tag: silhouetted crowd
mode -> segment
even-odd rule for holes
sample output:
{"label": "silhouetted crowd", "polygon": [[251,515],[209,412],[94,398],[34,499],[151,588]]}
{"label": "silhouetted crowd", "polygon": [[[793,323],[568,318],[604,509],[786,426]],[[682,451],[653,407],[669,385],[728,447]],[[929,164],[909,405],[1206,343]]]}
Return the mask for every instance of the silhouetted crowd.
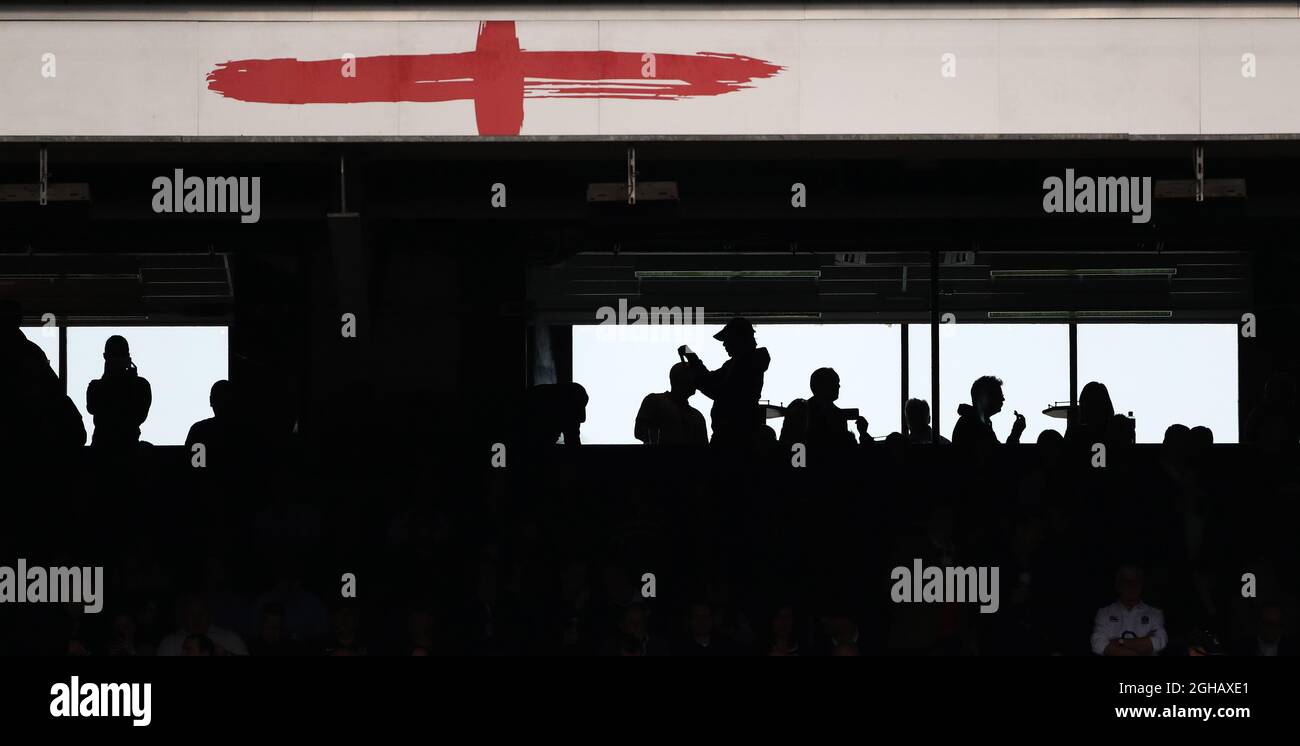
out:
{"label": "silhouetted crowd", "polygon": [[[1260,408],[1249,416],[1240,447],[1215,446],[1208,428],[1173,425],[1160,446],[1138,446],[1132,420],[1116,413],[1103,383],[1085,385],[1062,433],[1049,430],[1022,447],[1023,416],[1001,443],[990,424],[1004,404],[1002,381],[991,375],[975,380],[949,439],[932,431],[926,401],[905,403],[906,430],[875,442],[858,412],[838,406],[840,380],[829,367],[810,373],[810,396],[782,408],[779,434],[760,400],[770,357],[744,319],[732,320],[718,335],[730,358],[713,371],[687,348],[668,372],[669,391],[646,395],[631,429],[645,448],[578,447],[589,399],[579,383],[542,384],[523,393],[520,419],[500,454],[486,442],[470,462],[411,463],[401,474],[350,472],[315,463],[295,433],[269,433],[230,381],[211,387],[212,417],[192,426],[184,452],[138,445],[152,396],[120,336],[108,340],[104,374],[88,391],[93,448],[59,451],[86,443],[85,427],[46,361],[8,313],[0,345],[9,518],[4,543],[47,565],[106,565],[105,612],[88,616],[76,604],[0,607],[0,648],[9,653],[71,655],[877,655],[1294,655],[1299,551],[1292,535],[1299,515],[1294,387],[1285,376],[1271,380]],[[969,602],[894,603],[890,571],[919,559],[928,567],[998,567],[1000,609],[988,615]],[[712,443],[702,414],[687,403],[697,389],[711,399]]]}

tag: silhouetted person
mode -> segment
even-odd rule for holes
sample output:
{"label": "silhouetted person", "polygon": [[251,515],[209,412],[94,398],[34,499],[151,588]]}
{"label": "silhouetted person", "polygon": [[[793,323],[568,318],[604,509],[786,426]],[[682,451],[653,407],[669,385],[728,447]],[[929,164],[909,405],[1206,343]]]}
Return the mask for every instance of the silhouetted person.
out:
{"label": "silhouetted person", "polygon": [[1190,436],[1192,445],[1197,456],[1206,456],[1209,448],[1214,442],[1213,432],[1210,428],[1203,426],[1195,426],[1190,431]]}
{"label": "silhouetted person", "polygon": [[1086,384],[1079,394],[1078,405],[1071,410],[1065,436],[1067,443],[1087,447],[1097,443],[1107,443],[1107,433],[1115,413],[1108,389],[1100,382],[1093,381]]}
{"label": "silhouetted person", "polygon": [[930,422],[931,418],[929,404],[924,400],[912,398],[906,402],[904,410],[908,430],[907,437],[912,444],[950,444],[949,440],[943,436],[934,434]]}
{"label": "silhouetted person", "polygon": [[215,646],[212,640],[205,635],[201,634],[192,634],[186,637],[182,645],[182,651],[181,655],[187,657],[197,657],[202,656],[207,657],[215,655]]}
{"label": "silhouetted person", "polygon": [[301,655],[303,651],[297,640],[293,639],[286,631],[284,627],[285,610],[282,604],[271,602],[262,607],[259,620],[254,629],[254,637],[247,643],[251,656],[280,657]]}
{"label": "silhouetted person", "polygon": [[686,634],[674,654],[691,657],[720,657],[736,654],[729,642],[717,631],[713,607],[709,602],[701,600],[690,604],[686,622]]}
{"label": "silhouetted person", "polygon": [[212,624],[210,612],[201,595],[193,593],[184,596],[178,603],[178,615],[179,629],[161,640],[158,645],[157,655],[163,657],[184,655],[185,640],[194,635],[202,635],[216,645],[215,655],[247,655],[248,651],[242,639],[237,633]]}
{"label": "silhouetted person", "polygon": [[765,422],[764,413],[758,402],[761,396],[765,373],[770,363],[770,355],[766,349],[757,347],[753,326],[744,318],[733,318],[713,337],[722,342],[730,358],[714,371],[708,370],[694,352],[687,356],[697,388],[714,402],[711,411],[714,444],[755,445]]}
{"label": "silhouetted person", "polygon": [[106,341],[103,356],[105,362],[103,377],[90,382],[87,391],[87,410],[94,418],[92,445],[102,447],[120,447],[133,445],[139,442],[140,427],[146,419],[152,402],[151,386],[147,380],[139,375],[131,357],[127,340],[119,335],[113,335]]}
{"label": "silhouetted person", "polygon": [[1176,423],[1168,427],[1164,433],[1160,455],[1160,463],[1165,472],[1178,483],[1186,479],[1191,469],[1191,463],[1193,450],[1193,440],[1190,429],[1184,425]]}
{"label": "silhouetted person", "polygon": [[86,434],[82,417],[69,397],[65,395],[62,384],[41,348],[26,337],[21,330],[22,308],[15,302],[3,299],[0,303],[0,446],[6,453],[15,448],[36,449],[48,446],[63,447],[82,446],[85,442]]}
{"label": "silhouetted person", "polygon": [[1138,568],[1131,566],[1120,567],[1114,584],[1119,599],[1110,605],[1102,608],[1096,613],[1091,641],[1091,649],[1096,655],[1113,656],[1149,656],[1159,654],[1169,642],[1161,609],[1150,606],[1142,601],[1143,575]]}
{"label": "silhouetted person", "polygon": [[793,607],[789,605],[782,605],[773,613],[764,647],[759,652],[764,655],[784,657],[800,655],[799,640],[796,628],[796,615]]}
{"label": "silhouetted person", "polygon": [[1234,646],[1234,655],[1246,657],[1291,657],[1300,656],[1300,648],[1286,631],[1282,606],[1276,603],[1265,603],[1260,608],[1255,619],[1255,634],[1238,641]]}
{"label": "silhouetted person", "polygon": [[[834,403],[838,400],[841,386],[838,374],[832,368],[819,368],[811,374],[809,384],[812,395],[806,404],[807,428],[807,442],[812,445],[853,445],[856,441],[846,428],[852,412],[842,409]],[[862,416],[855,416],[854,421],[863,442],[870,442],[870,437],[867,432],[868,423]]]}
{"label": "silhouetted person", "polygon": [[[1003,393],[1001,380],[993,376],[983,376],[976,380],[971,387],[971,404],[961,404],[958,409],[959,419],[953,431],[952,443],[956,446],[965,447],[999,443],[991,423],[991,417],[1001,411],[1005,399]],[[1024,416],[1017,414],[1010,434],[1007,439],[1006,443],[1018,443],[1026,425]]]}
{"label": "silhouetted person", "polygon": [[237,444],[235,401],[233,386],[228,380],[218,380],[210,389],[209,404],[213,411],[213,417],[202,420],[193,424],[188,432],[185,443],[187,453],[192,454],[194,444],[203,444],[207,468],[227,466],[232,452]]}
{"label": "silhouetted person", "polygon": [[556,444],[562,434],[566,446],[580,445],[580,427],[586,418],[586,406],[589,400],[585,388],[574,382],[536,385],[527,392],[527,419],[528,443],[532,446],[548,446]]}
{"label": "silhouetted person", "polygon": [[696,393],[690,365],[681,361],[670,368],[670,392],[649,394],[643,399],[635,421],[634,436],[643,443],[651,445],[705,445],[708,441],[706,425],[702,414],[689,404],[689,398]]}
{"label": "silhouetted person", "polygon": [[324,656],[361,656],[368,655],[368,649],[362,634],[361,611],[357,604],[349,601],[343,601],[331,612],[331,635],[324,648]]}

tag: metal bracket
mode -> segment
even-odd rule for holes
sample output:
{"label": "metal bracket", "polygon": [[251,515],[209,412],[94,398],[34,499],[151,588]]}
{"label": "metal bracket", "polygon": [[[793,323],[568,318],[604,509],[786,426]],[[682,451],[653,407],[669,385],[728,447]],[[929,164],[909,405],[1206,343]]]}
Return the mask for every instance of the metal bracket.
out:
{"label": "metal bracket", "polygon": [[48,201],[48,155],[46,146],[42,145],[39,152],[39,171],[38,202],[40,206],[45,206]]}
{"label": "metal bracket", "polygon": [[1196,186],[1195,198],[1197,202],[1203,202],[1205,195],[1204,162],[1204,148],[1200,145],[1194,146],[1194,166]]}
{"label": "metal bracket", "polygon": [[637,181],[636,158],[635,147],[629,147],[627,154],[627,196],[629,205],[636,205],[636,185]]}
{"label": "metal bracket", "polygon": [[345,214],[347,213],[346,194],[345,159],[343,155],[339,155],[339,174],[340,196],[340,212]]}

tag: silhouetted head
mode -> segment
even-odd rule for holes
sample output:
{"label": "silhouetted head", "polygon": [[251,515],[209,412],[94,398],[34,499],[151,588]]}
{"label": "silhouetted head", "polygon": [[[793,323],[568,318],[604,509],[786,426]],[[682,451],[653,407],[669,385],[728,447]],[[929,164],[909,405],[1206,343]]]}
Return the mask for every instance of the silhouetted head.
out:
{"label": "silhouetted head", "polygon": [[980,377],[972,384],[971,391],[972,405],[987,417],[991,416],[1001,411],[1005,399],[1002,391],[1003,381],[995,376],[988,375]]}
{"label": "silhouetted head", "polygon": [[1166,429],[1163,440],[1163,444],[1169,446],[1184,446],[1189,442],[1191,430],[1184,425],[1176,423],[1171,425]]}
{"label": "silhouetted head", "polygon": [[1109,423],[1115,412],[1108,390],[1105,385],[1099,382],[1093,381],[1085,385],[1079,395],[1079,409],[1081,421],[1086,424],[1093,426],[1101,427]]}
{"label": "silhouetted head", "polygon": [[714,337],[723,343],[724,348],[730,357],[756,347],[755,336],[755,331],[751,323],[743,318],[737,317],[730,320]]}
{"label": "silhouetted head", "polygon": [[234,399],[233,387],[230,381],[222,379],[214,383],[210,390],[209,402],[215,416],[219,418],[230,414],[233,409]]}
{"label": "silhouetted head", "polygon": [[262,641],[270,643],[278,643],[283,636],[284,608],[280,602],[269,602],[262,607],[261,625],[258,634]]}
{"label": "silhouetted head", "polygon": [[907,400],[904,411],[907,425],[910,431],[919,431],[924,429],[930,425],[930,409],[928,403],[924,400],[913,398]]}
{"label": "silhouetted head", "polygon": [[566,400],[569,407],[569,414],[579,423],[585,422],[586,416],[586,407],[589,401],[588,394],[583,386],[575,382],[560,384],[565,387],[567,394]]}
{"label": "silhouetted head", "polygon": [[128,341],[123,336],[113,335],[106,340],[103,355],[105,363],[105,371],[127,369],[132,363]]}
{"label": "silhouetted head", "polygon": [[1131,608],[1141,601],[1144,580],[1142,571],[1135,566],[1126,565],[1119,568],[1115,581],[1115,589],[1122,604],[1127,608]]}
{"label": "silhouetted head", "polygon": [[1055,467],[1059,462],[1064,443],[1064,439],[1061,433],[1051,428],[1041,431],[1035,442],[1039,447],[1040,460],[1045,467]]}
{"label": "silhouetted head", "polygon": [[820,399],[824,399],[833,402],[839,398],[840,386],[840,379],[837,373],[831,368],[824,367],[816,370],[811,374],[809,384],[812,394]]}
{"label": "silhouetted head", "polygon": [[777,609],[771,620],[772,635],[775,640],[786,642],[794,640],[795,632],[795,616],[793,606],[784,605]]}
{"label": "silhouetted head", "polygon": [[1279,641],[1283,631],[1283,614],[1281,606],[1275,603],[1267,603],[1260,609],[1257,633],[1258,639],[1266,643],[1274,644]]}
{"label": "silhouetted head", "polygon": [[1195,426],[1189,432],[1189,439],[1193,448],[1200,450],[1213,445],[1214,441],[1214,437],[1211,429],[1204,426]]}
{"label": "silhouetted head", "polygon": [[639,642],[645,641],[649,637],[648,614],[645,608],[639,603],[631,603],[624,607],[623,613],[620,622],[620,631]]}
{"label": "silhouetted head", "polygon": [[838,652],[837,655],[857,655],[856,647],[859,634],[858,626],[851,616],[843,610],[837,610],[825,619],[826,634],[837,648],[843,645],[853,647],[854,653]]}
{"label": "silhouetted head", "polygon": [[1164,435],[1162,446],[1162,456],[1166,463],[1177,466],[1183,464],[1187,459],[1192,446],[1192,439],[1191,430],[1184,425],[1175,423],[1167,428]]}
{"label": "silhouetted head", "polygon": [[713,608],[708,602],[698,601],[691,604],[690,609],[689,624],[692,637],[698,640],[704,640],[710,637],[712,633],[714,622]]}
{"label": "silhouetted head", "polygon": [[180,621],[182,629],[190,634],[206,634],[211,623],[210,613],[207,604],[200,593],[191,593],[182,600],[180,612]]}
{"label": "silhouetted head", "polygon": [[202,634],[191,634],[186,637],[182,644],[182,655],[191,657],[206,656],[212,656],[215,652],[215,646],[211,639]]}
{"label": "silhouetted head", "polygon": [[672,393],[688,398],[696,393],[694,378],[690,365],[684,362],[680,362],[673,365],[670,371],[670,384]]}

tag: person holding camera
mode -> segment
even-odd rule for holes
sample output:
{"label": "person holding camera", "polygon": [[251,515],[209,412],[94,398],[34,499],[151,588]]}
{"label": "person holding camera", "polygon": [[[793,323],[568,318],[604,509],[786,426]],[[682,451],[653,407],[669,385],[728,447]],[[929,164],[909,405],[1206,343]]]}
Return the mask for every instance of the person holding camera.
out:
{"label": "person holding camera", "polygon": [[147,379],[140,376],[132,360],[127,340],[119,335],[113,335],[106,340],[103,356],[105,362],[103,377],[90,382],[87,391],[87,412],[93,416],[94,428],[91,444],[98,447],[126,447],[138,444],[140,435],[140,427],[148,416],[152,401],[151,387]]}
{"label": "person holding camera", "polygon": [[699,391],[714,401],[711,411],[714,445],[757,446],[760,432],[765,426],[764,412],[758,403],[761,396],[765,373],[770,365],[770,355],[766,349],[756,346],[754,327],[747,320],[738,317],[732,319],[713,337],[722,343],[730,358],[715,370],[709,371],[697,355],[684,346],[678,352],[690,366],[693,379]]}

